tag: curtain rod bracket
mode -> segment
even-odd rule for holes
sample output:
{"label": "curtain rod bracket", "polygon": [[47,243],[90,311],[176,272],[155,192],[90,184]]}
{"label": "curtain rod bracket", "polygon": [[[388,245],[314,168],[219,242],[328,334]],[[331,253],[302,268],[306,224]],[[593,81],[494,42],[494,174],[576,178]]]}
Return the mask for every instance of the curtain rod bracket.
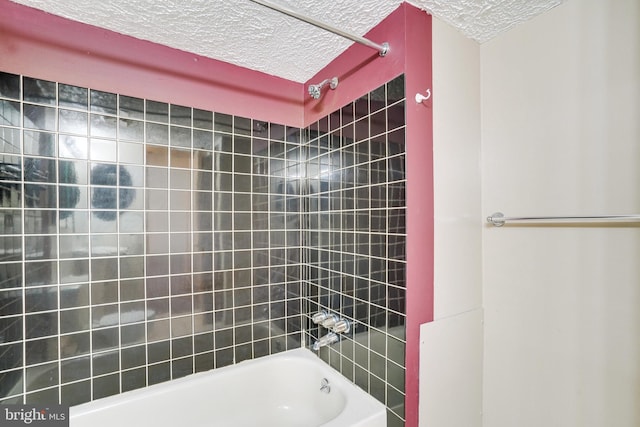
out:
{"label": "curtain rod bracket", "polygon": [[381,44],[382,48],[379,52],[379,56],[383,57],[386,56],[390,49],[389,43],[385,42]]}

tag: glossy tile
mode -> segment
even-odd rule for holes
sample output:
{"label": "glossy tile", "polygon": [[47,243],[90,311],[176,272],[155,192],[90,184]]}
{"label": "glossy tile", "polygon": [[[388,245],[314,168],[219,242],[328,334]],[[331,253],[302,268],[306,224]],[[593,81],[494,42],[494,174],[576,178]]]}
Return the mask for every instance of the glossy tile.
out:
{"label": "glossy tile", "polygon": [[85,88],[63,84],[58,84],[58,105],[62,107],[70,107],[76,109],[87,110],[88,106],[88,90]]}
{"label": "glossy tile", "polygon": [[[305,132],[299,129],[68,85],[23,78],[0,73],[1,135],[5,166],[0,172],[10,190],[1,192],[0,243],[6,248],[0,263],[0,300],[4,312],[11,313],[0,324],[4,337],[13,341],[0,345],[4,350],[0,375],[9,379],[15,369],[28,367],[29,376],[40,366],[60,366],[59,375],[16,392],[32,402],[54,394],[68,404],[132,389],[238,361],[301,345],[302,305],[300,287],[286,285],[301,278],[302,213],[306,202],[299,195],[304,188]],[[250,324],[260,318],[260,328]]]}
{"label": "glossy tile", "polygon": [[21,76],[13,74],[4,72],[0,72],[0,97],[10,98],[15,99],[20,99],[21,95]]}
{"label": "glossy tile", "polygon": [[26,77],[23,77],[23,100],[29,102],[44,104],[55,105],[56,101],[56,83],[48,81]]}
{"label": "glossy tile", "polygon": [[117,114],[117,95],[112,93],[105,92],[92,90],[90,92],[90,107],[91,111],[104,113],[111,114]]}

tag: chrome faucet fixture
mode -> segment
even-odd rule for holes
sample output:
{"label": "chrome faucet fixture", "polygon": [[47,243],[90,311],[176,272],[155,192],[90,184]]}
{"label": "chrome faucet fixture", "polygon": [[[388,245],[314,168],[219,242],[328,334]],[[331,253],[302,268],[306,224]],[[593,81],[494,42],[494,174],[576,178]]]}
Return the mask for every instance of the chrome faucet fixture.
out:
{"label": "chrome faucet fixture", "polygon": [[330,332],[316,340],[313,345],[312,348],[314,351],[318,351],[321,347],[327,346],[334,343],[338,341],[339,339],[338,335],[333,332]]}
{"label": "chrome faucet fixture", "polygon": [[328,329],[332,329],[340,320],[340,319],[337,315],[333,314],[329,314],[321,323],[322,326]]}
{"label": "chrome faucet fixture", "polygon": [[335,343],[340,339],[337,334],[350,332],[351,326],[351,322],[325,310],[322,310],[312,315],[311,320],[316,324],[328,329],[329,332],[315,341],[311,348],[315,351],[317,351],[322,347]]}
{"label": "chrome faucet fixture", "polygon": [[316,313],[312,316],[312,320],[314,324],[319,324],[325,321],[329,315],[325,310],[323,310]]}
{"label": "chrome faucet fixture", "polygon": [[327,378],[323,378],[321,381],[321,384],[320,391],[328,394],[331,390],[331,387],[329,382]]}
{"label": "chrome faucet fixture", "polygon": [[311,318],[314,324],[318,324],[323,327],[328,329],[332,332],[337,333],[348,333],[351,328],[351,323],[347,320],[342,318],[335,314],[327,312],[326,310],[322,310],[314,314],[313,314]]}
{"label": "chrome faucet fixture", "polygon": [[350,330],[350,326],[351,326],[349,321],[344,319],[341,319],[338,321],[333,325],[331,330],[335,333],[348,333]]}

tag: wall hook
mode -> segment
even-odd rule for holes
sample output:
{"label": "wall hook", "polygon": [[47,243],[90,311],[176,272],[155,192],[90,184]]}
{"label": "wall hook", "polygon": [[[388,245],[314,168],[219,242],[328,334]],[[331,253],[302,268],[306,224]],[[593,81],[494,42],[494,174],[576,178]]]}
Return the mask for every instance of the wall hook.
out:
{"label": "wall hook", "polygon": [[426,95],[420,94],[422,93],[418,93],[415,95],[415,99],[416,103],[422,103],[422,102],[427,100],[430,99],[431,95],[430,89],[427,89],[426,91]]}

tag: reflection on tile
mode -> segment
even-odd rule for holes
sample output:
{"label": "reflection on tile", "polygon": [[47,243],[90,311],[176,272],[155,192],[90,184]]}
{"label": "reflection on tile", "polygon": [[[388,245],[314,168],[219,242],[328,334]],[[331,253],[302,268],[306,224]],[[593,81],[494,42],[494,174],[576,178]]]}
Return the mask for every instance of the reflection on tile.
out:
{"label": "reflection on tile", "polygon": [[144,261],[144,257],[128,257],[124,258],[120,258],[120,278],[129,278],[144,277],[145,268]]}
{"label": "reflection on tile", "polygon": [[84,136],[88,136],[88,130],[87,126],[88,122],[88,114],[85,112],[81,112],[73,110],[67,110],[59,109],[59,123],[58,128],[60,132],[74,134]]}
{"label": "reflection on tile", "polygon": [[119,98],[119,112],[120,116],[129,118],[133,118],[141,120],[144,119],[144,100],[136,98],[120,95]]}
{"label": "reflection on tile", "polygon": [[60,308],[62,309],[66,308],[79,307],[85,306],[89,304],[89,290],[88,292],[89,284],[80,284],[78,285],[72,285],[60,286]]}
{"label": "reflection on tile", "polygon": [[241,135],[251,135],[252,128],[251,127],[251,119],[242,117],[235,116],[233,122],[233,133]]}
{"label": "reflection on tile", "polygon": [[[22,239],[20,236],[10,235],[8,236],[0,236],[0,245],[3,249],[3,253],[0,254],[0,262],[15,261],[22,261],[23,248]],[[32,259],[41,255],[37,252],[34,253],[33,248],[30,246],[31,257]]]}
{"label": "reflection on tile", "polygon": [[146,100],[146,120],[164,123],[168,123],[168,114],[169,108],[168,104],[159,102],[152,101]]}
{"label": "reflection on tile", "polygon": [[125,325],[121,327],[121,345],[125,346],[144,343],[146,338],[145,333],[146,325],[143,323],[133,324]]}
{"label": "reflection on tile", "polygon": [[119,368],[119,353],[116,351],[112,351],[99,354],[94,354],[92,357],[92,371],[93,376],[105,374],[117,371]]}
{"label": "reflection on tile", "polygon": [[116,348],[117,348],[119,340],[118,328],[106,328],[104,329],[98,329],[92,331],[92,348],[94,352]]}
{"label": "reflection on tile", "polygon": [[160,276],[169,274],[169,257],[165,255],[166,256],[146,256],[145,263],[146,261],[145,268],[147,276]]}
{"label": "reflection on tile", "polygon": [[60,258],[85,258],[89,256],[89,236],[80,234],[71,234],[69,235],[60,236]]}
{"label": "reflection on tile", "polygon": [[58,362],[53,362],[46,364],[33,367],[27,368],[25,372],[26,375],[25,380],[25,391],[28,392],[57,385],[59,381],[58,371],[59,373]]}
{"label": "reflection on tile", "polygon": [[122,301],[139,300],[144,299],[144,279],[133,279],[131,280],[122,280],[119,282],[120,286],[120,300]]}
{"label": "reflection on tile", "polygon": [[0,152],[4,153],[15,154],[20,154],[20,130],[10,128],[0,127]]}
{"label": "reflection on tile", "polygon": [[90,359],[87,357],[82,357],[63,361],[61,364],[61,379],[63,383],[73,382],[81,379],[86,378],[90,375]]}
{"label": "reflection on tile", "polygon": [[136,120],[122,119],[122,118],[118,120],[119,137],[120,139],[134,141],[144,141],[144,122]]}
{"label": "reflection on tile", "polygon": [[88,402],[91,397],[91,381],[82,381],[79,382],[68,384],[61,387],[61,400],[62,404],[68,405],[72,406]]}
{"label": "reflection on tile", "polygon": [[31,365],[52,361],[58,359],[58,337],[52,337],[48,338],[26,341],[25,346],[25,365]]}
{"label": "reflection on tile", "polygon": [[170,105],[170,120],[171,124],[185,126],[191,126],[191,108],[177,105]]}
{"label": "reflection on tile", "polygon": [[60,260],[59,265],[60,283],[81,283],[86,282],[89,278],[88,270],[89,266],[88,260],[73,260],[65,261]]}
{"label": "reflection on tile", "polygon": [[58,332],[58,312],[49,312],[51,313],[29,314],[25,317],[25,338],[28,339],[56,335]]}
{"label": "reflection on tile", "polygon": [[59,156],[63,158],[88,159],[88,142],[86,137],[82,137],[66,135],[59,135]]}
{"label": "reflection on tile", "polygon": [[44,104],[55,105],[56,97],[56,83],[54,82],[24,77],[23,80],[23,100],[29,102]]}
{"label": "reflection on tile", "polygon": [[111,140],[107,140],[95,138],[90,139],[90,159],[96,161],[101,161],[114,162],[117,160],[116,153],[117,149],[116,142]]}
{"label": "reflection on tile", "polygon": [[[30,262],[26,264],[25,273],[25,282],[26,286],[37,286],[51,284],[55,283],[57,281],[58,273],[58,263],[55,261],[45,261],[43,262]],[[9,276],[4,279],[5,283],[18,282],[18,279],[21,279],[21,272],[18,276],[17,272],[12,272],[6,271],[10,265],[4,265],[6,275]],[[15,274],[12,278],[10,274]]]}
{"label": "reflection on tile", "polygon": [[[23,316],[12,316],[4,315],[0,320],[0,331],[2,331],[3,337],[3,344],[8,343],[15,342],[23,339]],[[16,299],[6,296],[7,293],[0,292],[0,300],[2,304],[14,305]],[[16,308],[10,308],[11,311],[16,311]],[[21,300],[17,302],[21,304]],[[0,349],[0,354],[3,352]]]}
{"label": "reflection on tile", "polygon": [[202,110],[194,108],[193,111],[193,126],[196,128],[211,130],[213,129],[213,113],[209,111]]}
{"label": "reflection on tile", "polygon": [[55,157],[56,153],[56,135],[53,133],[26,131],[24,133],[24,154],[49,157]]}
{"label": "reflection on tile", "polygon": [[122,369],[128,369],[144,365],[146,362],[146,350],[145,346],[136,346],[123,349],[122,354]]}
{"label": "reflection on tile", "polygon": [[169,135],[168,126],[160,124],[146,122],[146,141],[151,144],[164,145],[168,145],[169,139]]}
{"label": "reflection on tile", "polygon": [[170,166],[176,168],[185,168],[187,169],[191,167],[191,153],[189,150],[181,149],[170,149],[169,155],[170,159]]}
{"label": "reflection on tile", "polygon": [[61,107],[70,107],[78,109],[87,110],[88,104],[88,90],[85,88],[62,84],[58,84],[58,102]]}
{"label": "reflection on tile", "polygon": [[90,90],[90,101],[91,111],[94,112],[110,114],[117,114],[117,95],[112,93],[105,92],[94,90]]}
{"label": "reflection on tile", "polygon": [[90,136],[98,138],[104,138],[115,139],[117,132],[117,119],[114,117],[103,115],[91,114],[90,121]]}
{"label": "reflection on tile", "polygon": [[32,313],[42,311],[56,310],[58,307],[58,291],[57,287],[54,286],[50,287],[46,287],[32,288],[25,290],[25,313]]}
{"label": "reflection on tile", "polygon": [[[146,164],[153,166],[168,166],[168,149],[165,147],[157,146],[153,146],[149,145],[146,149]],[[153,168],[147,168],[147,170],[152,169],[153,171]],[[150,181],[152,183],[156,181]]]}
{"label": "reflection on tile", "polygon": [[97,399],[119,393],[120,389],[120,377],[119,372],[115,374],[100,377],[96,377],[93,381],[93,399]]}
{"label": "reflection on tile", "polygon": [[60,312],[60,333],[68,333],[88,330],[90,327],[90,310],[87,308],[80,308],[82,309],[64,310]]}
{"label": "reflection on tile", "polygon": [[198,149],[210,151],[213,150],[213,133],[209,131],[205,131],[194,129],[193,132],[193,148]]}
{"label": "reflection on tile", "polygon": [[169,338],[170,334],[170,324],[169,320],[159,320],[159,321],[148,322],[147,335],[149,341],[164,340]]}
{"label": "reflection on tile", "polygon": [[190,148],[191,146],[191,128],[186,128],[174,126],[170,126],[170,145],[172,146]]}
{"label": "reflection on tile", "polygon": [[[169,192],[165,190],[146,189],[146,208],[152,211],[166,211],[169,207]],[[147,212],[147,223],[148,231],[169,231],[169,224],[166,218],[167,212]]]}
{"label": "reflection on tile", "polygon": [[232,124],[233,122],[233,117],[229,115],[220,113],[216,113],[214,117],[214,129],[217,131],[227,132],[231,132],[233,128]]}
{"label": "reflection on tile", "polygon": [[20,99],[20,77],[21,76],[4,72],[0,72],[0,96],[8,98],[16,99]]}

